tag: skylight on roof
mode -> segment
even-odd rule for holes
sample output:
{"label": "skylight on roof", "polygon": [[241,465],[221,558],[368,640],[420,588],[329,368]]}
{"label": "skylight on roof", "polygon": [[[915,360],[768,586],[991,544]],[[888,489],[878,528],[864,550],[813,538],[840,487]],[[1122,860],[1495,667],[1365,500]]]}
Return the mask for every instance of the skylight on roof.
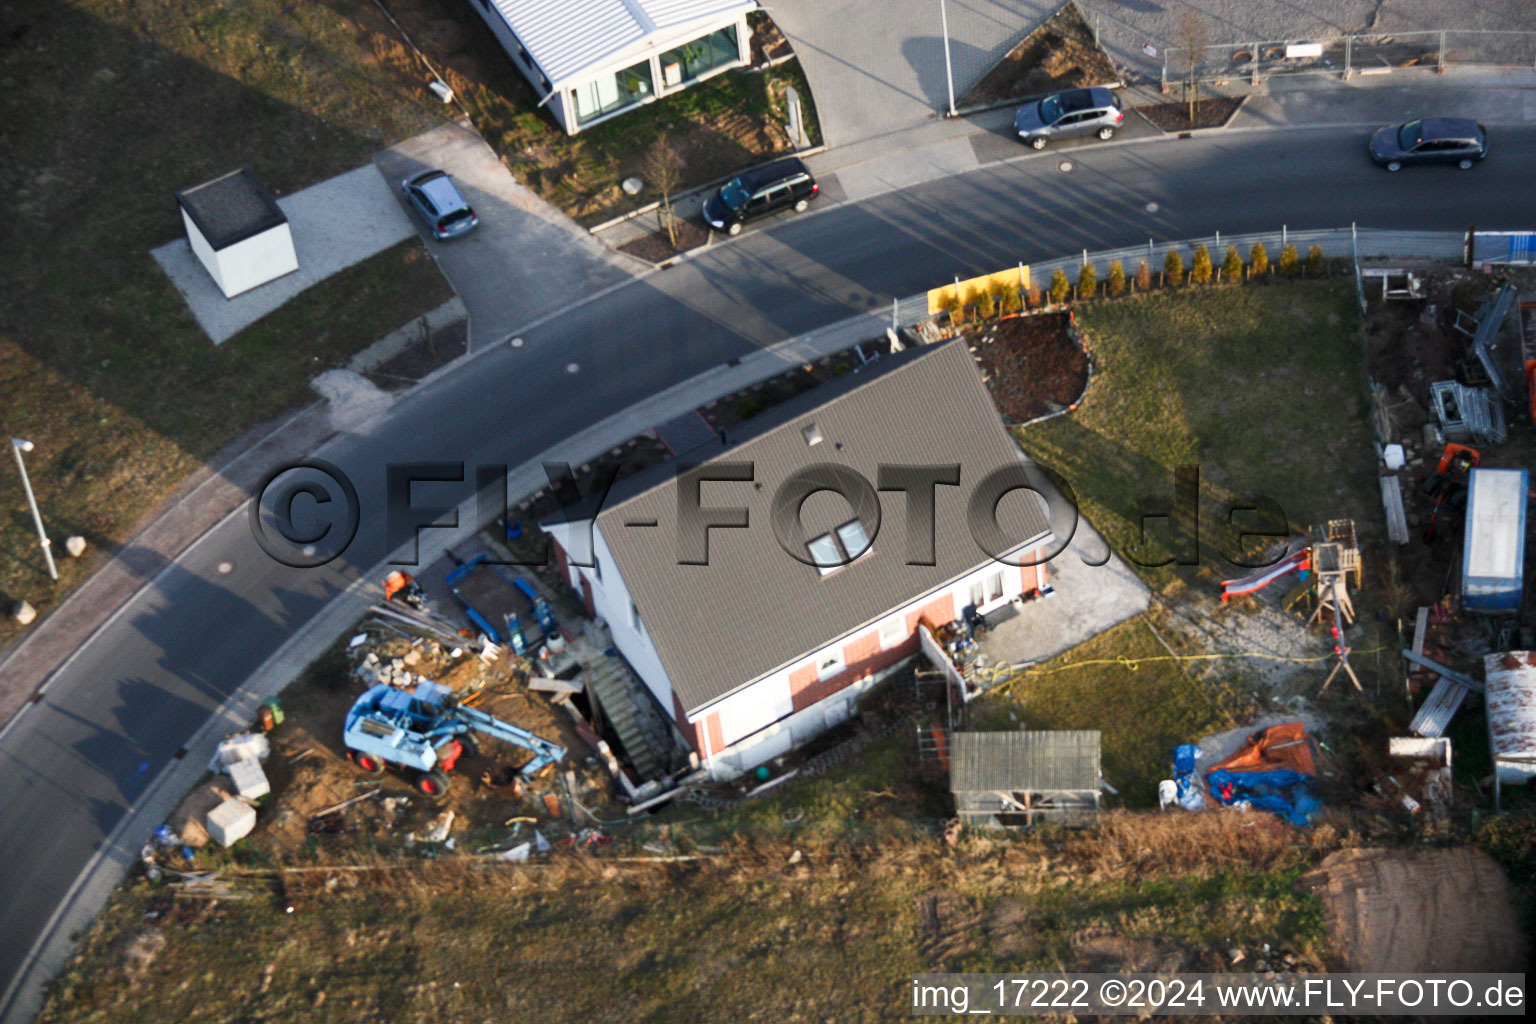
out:
{"label": "skylight on roof", "polygon": [[801,432],[805,441],[808,446],[814,446],[822,442],[823,438],[818,426],[814,423],[802,428]]}

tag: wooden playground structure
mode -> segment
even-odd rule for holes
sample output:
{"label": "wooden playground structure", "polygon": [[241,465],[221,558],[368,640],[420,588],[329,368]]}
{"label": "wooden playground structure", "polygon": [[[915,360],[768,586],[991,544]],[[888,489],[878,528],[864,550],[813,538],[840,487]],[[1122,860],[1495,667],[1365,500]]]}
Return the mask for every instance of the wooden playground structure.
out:
{"label": "wooden playground structure", "polygon": [[1354,521],[1350,519],[1329,520],[1325,527],[1313,529],[1309,545],[1287,555],[1273,565],[1253,575],[1221,582],[1223,604],[1236,595],[1254,593],[1295,571],[1301,578],[1281,600],[1281,607],[1288,611],[1310,597],[1316,603],[1305,624],[1328,622],[1336,662],[1321,689],[1326,690],[1342,671],[1360,692],[1364,690],[1348,659],[1350,650],[1343,629],[1355,621],[1356,616],[1349,590],[1350,576],[1357,590],[1363,586],[1363,565]]}

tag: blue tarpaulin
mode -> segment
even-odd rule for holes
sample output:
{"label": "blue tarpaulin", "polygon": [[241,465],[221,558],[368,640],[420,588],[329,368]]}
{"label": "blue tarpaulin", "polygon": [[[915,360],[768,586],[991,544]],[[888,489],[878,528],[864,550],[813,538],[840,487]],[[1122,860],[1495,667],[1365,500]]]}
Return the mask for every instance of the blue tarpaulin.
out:
{"label": "blue tarpaulin", "polygon": [[1239,771],[1213,770],[1206,778],[1211,796],[1221,803],[1230,805],[1245,800],[1254,807],[1272,812],[1299,826],[1309,826],[1313,816],[1322,809],[1322,803],[1311,790],[1312,778],[1290,769],[1277,769],[1269,771]]}

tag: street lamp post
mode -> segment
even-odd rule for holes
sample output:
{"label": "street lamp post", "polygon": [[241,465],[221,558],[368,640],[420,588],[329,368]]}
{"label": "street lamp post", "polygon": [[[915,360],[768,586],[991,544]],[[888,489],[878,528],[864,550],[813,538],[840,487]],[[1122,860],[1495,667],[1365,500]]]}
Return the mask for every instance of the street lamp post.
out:
{"label": "street lamp post", "polygon": [[51,551],[51,543],[47,535],[29,480],[22,456],[23,452],[31,452],[34,447],[33,443],[25,439],[13,438],[11,442],[14,455],[37,531],[51,580],[58,581],[58,575]]}
{"label": "street lamp post", "polygon": [[947,9],[945,0],[940,0],[942,30],[944,39],[944,48],[948,94],[948,112],[951,117],[957,116],[955,104],[953,78],[949,36],[947,24]]}

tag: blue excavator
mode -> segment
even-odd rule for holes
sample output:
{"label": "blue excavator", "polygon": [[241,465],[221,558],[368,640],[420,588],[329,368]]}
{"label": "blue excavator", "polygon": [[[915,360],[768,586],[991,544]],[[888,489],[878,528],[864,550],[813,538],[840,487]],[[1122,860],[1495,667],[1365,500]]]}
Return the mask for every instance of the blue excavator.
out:
{"label": "blue excavator", "polygon": [[449,791],[449,773],[461,757],[474,754],[475,744],[470,732],[477,732],[531,751],[534,756],[517,771],[524,780],[530,780],[565,757],[565,748],[485,712],[462,705],[451,687],[422,678],[412,691],[379,683],[360,696],[345,717],[344,742],[354,763],[367,774],[381,774],[393,765],[412,772],[413,786],[424,795],[438,800]]}

